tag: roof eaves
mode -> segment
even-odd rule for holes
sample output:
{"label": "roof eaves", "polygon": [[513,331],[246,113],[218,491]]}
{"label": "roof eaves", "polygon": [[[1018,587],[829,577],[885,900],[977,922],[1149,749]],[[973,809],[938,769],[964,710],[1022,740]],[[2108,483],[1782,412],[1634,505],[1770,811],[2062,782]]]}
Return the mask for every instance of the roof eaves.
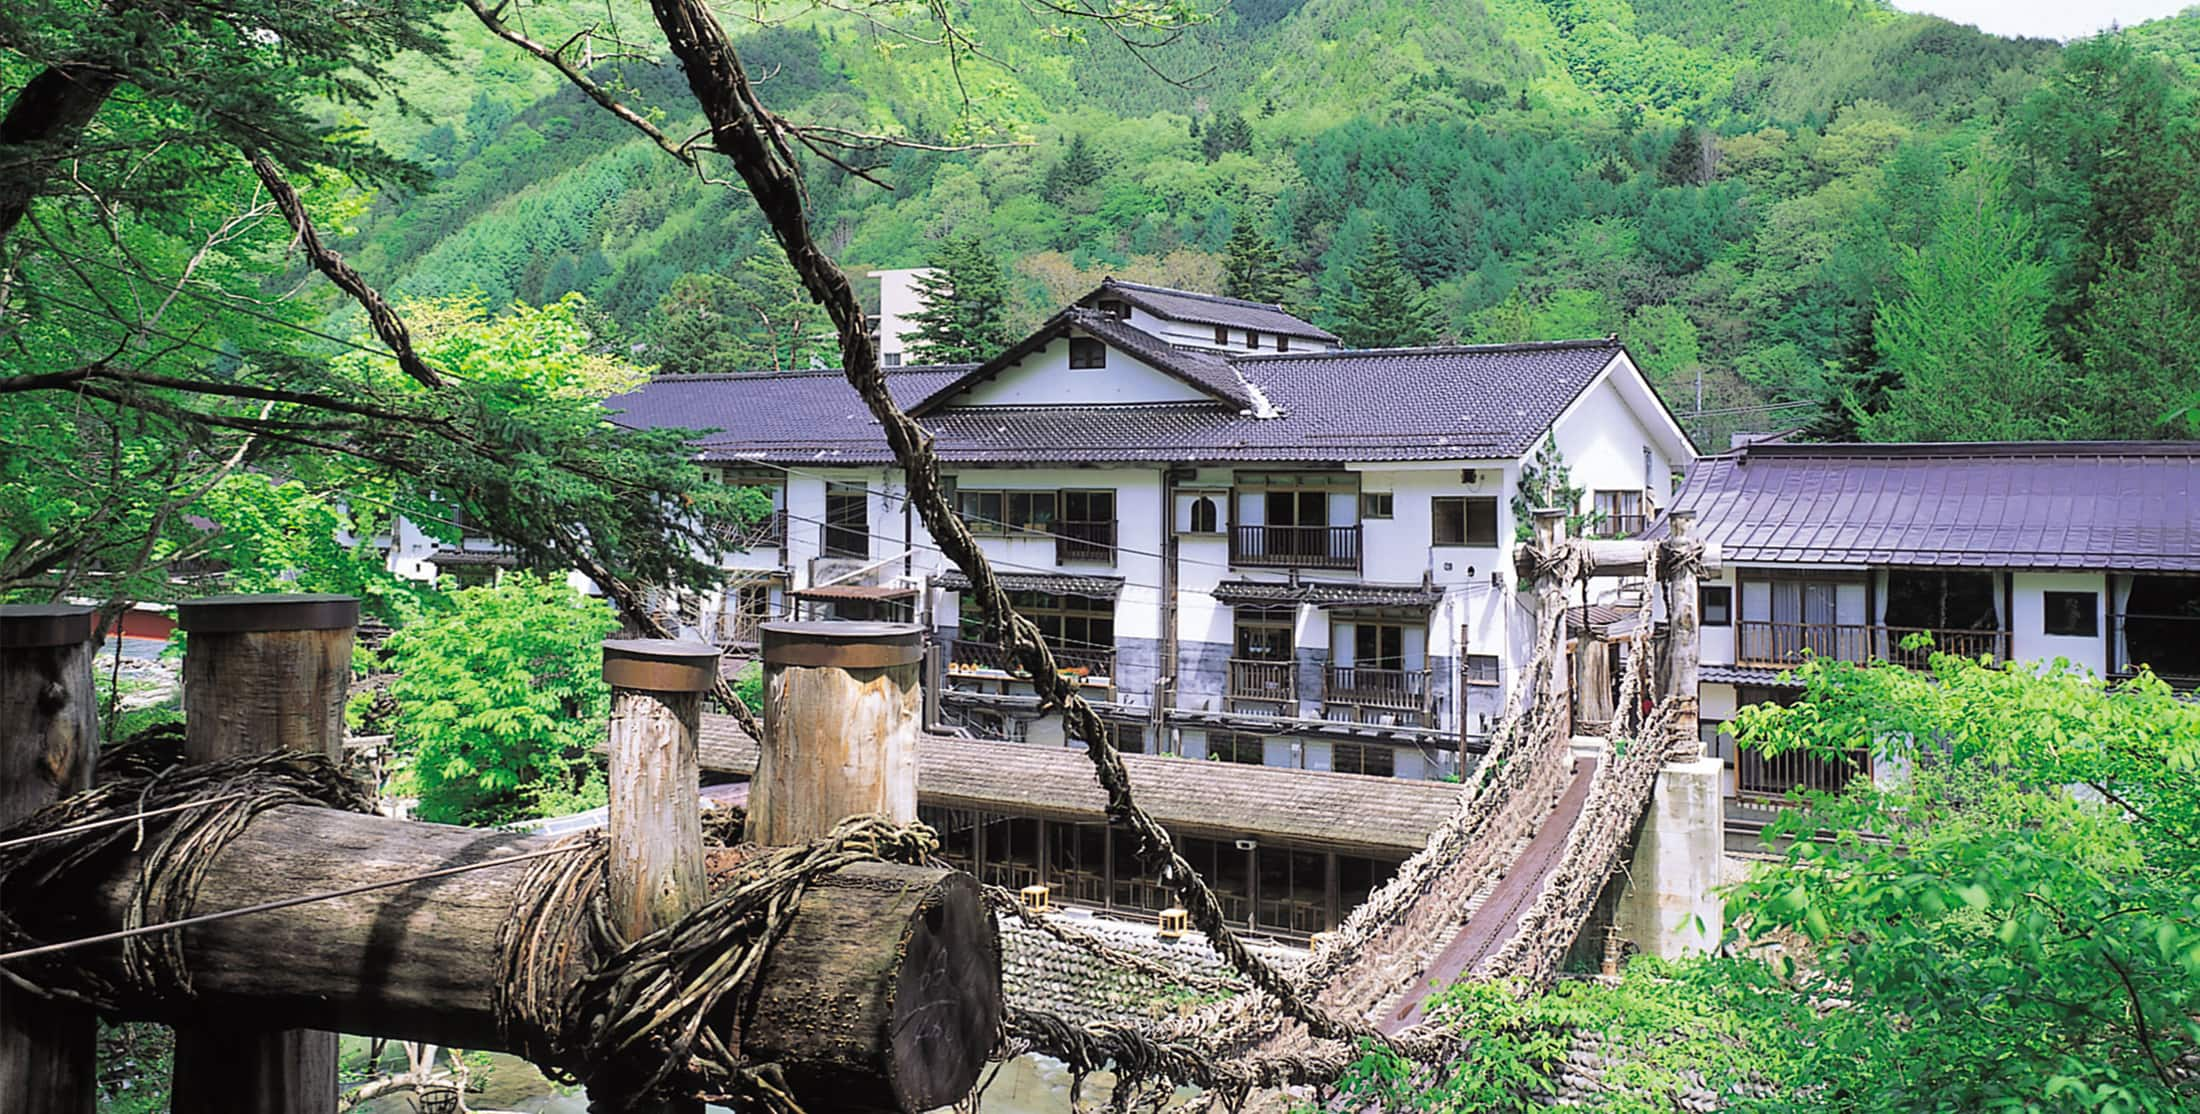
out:
{"label": "roof eaves", "polygon": [[1289,330],[1278,329],[1271,323],[1263,330],[1333,343],[1340,341],[1338,336],[1297,316],[1280,305],[1120,280],[1109,276],[1092,292],[1080,299],[1080,303],[1103,293],[1112,292],[1158,316],[1174,320],[1193,320],[1197,323],[1235,325],[1235,321],[1224,321],[1211,318],[1202,320],[1186,317],[1181,311],[1162,306],[1148,295],[1160,295],[1222,306],[1271,312],[1294,322]]}

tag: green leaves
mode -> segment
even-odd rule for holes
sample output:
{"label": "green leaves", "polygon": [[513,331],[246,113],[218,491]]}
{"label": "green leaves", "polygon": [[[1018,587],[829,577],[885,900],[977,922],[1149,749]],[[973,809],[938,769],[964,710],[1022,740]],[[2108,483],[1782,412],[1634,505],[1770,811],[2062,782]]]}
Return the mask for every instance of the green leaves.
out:
{"label": "green leaves", "polygon": [[399,675],[390,690],[398,705],[394,734],[424,819],[492,825],[537,815],[556,815],[602,802],[603,778],[595,754],[609,710],[608,688],[601,682],[601,644],[618,626],[610,608],[555,579],[515,572],[497,586],[450,592],[448,602],[399,629],[386,646],[390,664]]}

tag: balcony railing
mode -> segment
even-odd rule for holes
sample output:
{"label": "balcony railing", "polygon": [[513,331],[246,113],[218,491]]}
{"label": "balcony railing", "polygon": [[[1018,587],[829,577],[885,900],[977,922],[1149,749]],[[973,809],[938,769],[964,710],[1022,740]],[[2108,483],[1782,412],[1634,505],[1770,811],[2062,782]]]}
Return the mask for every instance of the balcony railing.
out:
{"label": "balcony railing", "polygon": [[778,510],[749,523],[723,525],[715,533],[716,540],[728,550],[747,550],[782,547],[785,542],[788,519],[785,510]]}
{"label": "balcony railing", "polygon": [[[958,640],[953,643],[948,666],[949,675],[982,671],[1017,677],[1028,676],[1006,648],[994,643]],[[1064,674],[1086,681],[1112,679],[1116,651],[1109,649],[1053,646],[1052,650],[1059,670]]]}
{"label": "balcony railing", "polygon": [[1116,559],[1116,531],[1114,523],[1059,523],[1056,536],[1056,562],[1094,562],[1114,564]]}
{"label": "balcony railing", "polygon": [[1414,713],[1425,713],[1430,707],[1430,673],[1427,669],[1411,670],[1332,665],[1328,668],[1325,701],[1329,703]]}
{"label": "balcony railing", "polygon": [[1801,751],[1791,751],[1769,757],[1747,747],[1740,747],[1736,753],[1737,793],[1746,797],[1783,797],[1792,789],[1823,792],[1840,792],[1855,778],[1868,775],[1868,755],[1862,751],[1853,752],[1838,759],[1829,759]]}
{"label": "balcony railing", "polygon": [[1272,567],[1359,570],[1361,560],[1361,526],[1356,524],[1344,526],[1284,526],[1238,525],[1232,529],[1230,564],[1242,567]]}
{"label": "balcony railing", "polygon": [[1234,701],[1241,700],[1288,704],[1296,704],[1295,663],[1286,661],[1243,659],[1229,660],[1228,696]]}
{"label": "balcony railing", "polygon": [[[1859,663],[1874,658],[1919,669],[1928,665],[1931,651],[1975,658],[1983,656],[1997,662],[2010,659],[2010,632],[1994,630],[1931,631],[1924,628],[1853,624],[1821,624],[1744,620],[1737,622],[1737,662],[1744,666],[1786,668],[1802,662],[1805,652],[1819,658]],[[1932,651],[1905,649],[1903,641],[1921,633],[1932,640]]]}

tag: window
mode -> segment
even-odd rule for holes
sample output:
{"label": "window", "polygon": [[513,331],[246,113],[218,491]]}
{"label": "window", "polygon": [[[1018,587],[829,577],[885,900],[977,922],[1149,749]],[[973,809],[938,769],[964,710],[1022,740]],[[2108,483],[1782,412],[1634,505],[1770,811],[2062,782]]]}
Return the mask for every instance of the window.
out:
{"label": "window", "polygon": [[2098,594],[2091,592],[2048,591],[2043,594],[2043,633],[2049,635],[2083,637],[2094,637],[2098,635]]}
{"label": "window", "polygon": [[1495,546],[1497,542],[1498,507],[1496,497],[1437,497],[1432,500],[1432,544],[1440,546]]}
{"label": "window", "polygon": [[1098,339],[1087,337],[1072,337],[1069,346],[1069,366],[1073,369],[1094,369],[1106,367],[1106,345]]}
{"label": "window", "polygon": [[956,497],[958,511],[974,534],[1052,533],[1057,516],[1057,492],[1042,491],[958,490]]}
{"label": "window", "polygon": [[[1062,596],[1030,591],[1013,591],[1008,594],[1012,606],[1035,623],[1041,633],[1057,650],[1057,658],[1066,666],[1090,656],[1072,653],[1079,650],[1102,650],[1112,653],[1115,642],[1113,632],[1114,602],[1075,596]],[[958,641],[988,642],[987,622],[975,604],[961,608]]]}
{"label": "window", "polygon": [[902,366],[903,361],[903,357],[901,353],[884,353],[881,358],[882,366],[887,367],[897,367]]}
{"label": "window", "polygon": [[1339,742],[1332,744],[1332,768],[1335,772],[1387,777],[1395,776],[1395,751],[1390,745],[1347,742]]}
{"label": "window", "polygon": [[1293,661],[1295,642],[1292,624],[1288,614],[1273,612],[1255,611],[1239,619],[1235,634],[1235,656],[1241,660],[1286,663]]}
{"label": "window", "polygon": [[1119,752],[1127,754],[1142,754],[1146,752],[1144,738],[1144,727],[1121,723],[1106,723],[1111,741]]}
{"label": "window", "polygon": [[1057,539],[1057,561],[1095,561],[1114,562],[1116,529],[1115,492],[1111,490],[1077,491],[1061,492],[1061,516]]}
{"label": "window", "polygon": [[1260,335],[1258,331],[1248,329],[1245,333],[1245,347],[1249,349],[1258,349],[1260,342]]}
{"label": "window", "polygon": [[1102,299],[1098,305],[1100,312],[1106,316],[1119,320],[1128,320],[1130,316],[1130,308],[1127,302],[1119,299]]}
{"label": "window", "polygon": [[1655,466],[1653,453],[1650,447],[1644,445],[1642,452],[1644,467],[1644,488],[1648,490],[1656,487],[1654,473]]}
{"label": "window", "polygon": [[1361,518],[1366,519],[1392,519],[1394,511],[1394,492],[1363,492],[1361,499]]}
{"label": "window", "polygon": [[1393,671],[1405,669],[1404,628],[1398,625],[1366,622],[1354,623],[1354,668]]}
{"label": "window", "polygon": [[1214,344],[1219,347],[1228,347],[1229,337],[1227,326],[1217,325],[1214,328]]}
{"label": "window", "polygon": [[1219,533],[1219,509],[1217,503],[1211,496],[1201,495],[1192,502],[1189,515],[1190,533]]}
{"label": "window", "polygon": [[1627,537],[1638,533],[1647,525],[1643,511],[1643,494],[1639,491],[1626,490],[1622,491],[1596,491],[1594,498],[1594,508],[1599,524],[1597,528],[1602,537]]}
{"label": "window", "polygon": [[867,557],[869,549],[868,510],[868,490],[863,484],[829,481],[826,486],[826,507],[821,549],[826,557]]}
{"label": "window", "polygon": [[1210,760],[1252,765],[1264,765],[1265,747],[1264,739],[1260,736],[1242,733],[1217,731],[1208,733],[1208,755]]}
{"label": "window", "polygon": [[1729,586],[1707,585],[1700,588],[1699,619],[1702,626],[1730,626],[1732,622],[1732,597],[1733,589]]}
{"label": "window", "polygon": [[1500,661],[1497,655],[1485,654],[1467,654],[1464,660],[1463,675],[1466,684],[1473,685],[1495,686],[1501,683],[1500,668]]}
{"label": "window", "polygon": [[1289,352],[1289,338],[1282,334],[1277,334],[1275,338],[1275,350],[1278,352]]}

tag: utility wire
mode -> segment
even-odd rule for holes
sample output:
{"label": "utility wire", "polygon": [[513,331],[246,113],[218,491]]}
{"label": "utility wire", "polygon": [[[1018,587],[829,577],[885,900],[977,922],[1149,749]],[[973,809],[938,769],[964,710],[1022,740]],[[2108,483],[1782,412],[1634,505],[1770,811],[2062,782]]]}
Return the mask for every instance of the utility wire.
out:
{"label": "utility wire", "polygon": [[198,801],[187,802],[120,817],[116,817],[69,826],[31,835],[0,841],[0,849],[30,844],[50,839],[132,823],[145,819],[245,798],[249,794],[234,793]]}

